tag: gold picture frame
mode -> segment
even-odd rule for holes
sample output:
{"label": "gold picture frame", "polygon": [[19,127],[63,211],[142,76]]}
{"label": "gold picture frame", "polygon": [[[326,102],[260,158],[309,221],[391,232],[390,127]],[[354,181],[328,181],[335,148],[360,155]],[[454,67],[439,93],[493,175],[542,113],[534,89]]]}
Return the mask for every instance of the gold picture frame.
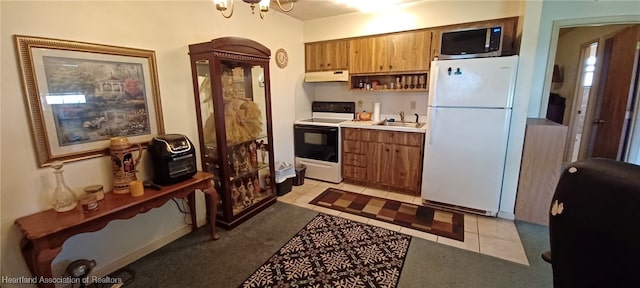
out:
{"label": "gold picture frame", "polygon": [[30,121],[39,167],[47,167],[54,161],[68,162],[109,155],[109,138],[117,136],[127,136],[131,142],[145,144],[154,136],[164,134],[155,52],[148,50],[47,38],[18,35],[14,36],[26,103],[30,114]]}

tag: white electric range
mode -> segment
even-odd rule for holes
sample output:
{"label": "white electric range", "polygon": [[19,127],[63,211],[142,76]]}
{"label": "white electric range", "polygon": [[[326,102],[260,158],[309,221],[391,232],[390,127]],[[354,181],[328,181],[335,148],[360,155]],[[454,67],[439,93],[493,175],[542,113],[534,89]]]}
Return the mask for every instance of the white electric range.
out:
{"label": "white electric range", "polygon": [[294,128],[294,134],[295,160],[296,164],[304,164],[306,167],[305,178],[309,178],[336,183],[340,183],[343,179],[341,171],[341,140],[340,123],[353,120],[355,109],[355,102],[336,102],[314,101],[312,104],[312,118],[295,121]]}

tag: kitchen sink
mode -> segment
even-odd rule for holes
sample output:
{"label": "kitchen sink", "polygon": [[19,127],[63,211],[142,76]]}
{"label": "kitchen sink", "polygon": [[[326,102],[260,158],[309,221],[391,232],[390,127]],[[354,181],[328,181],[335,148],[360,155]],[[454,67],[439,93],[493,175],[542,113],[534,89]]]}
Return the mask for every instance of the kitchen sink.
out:
{"label": "kitchen sink", "polygon": [[385,126],[403,127],[416,128],[421,128],[426,123],[414,122],[396,122],[384,121],[376,125]]}

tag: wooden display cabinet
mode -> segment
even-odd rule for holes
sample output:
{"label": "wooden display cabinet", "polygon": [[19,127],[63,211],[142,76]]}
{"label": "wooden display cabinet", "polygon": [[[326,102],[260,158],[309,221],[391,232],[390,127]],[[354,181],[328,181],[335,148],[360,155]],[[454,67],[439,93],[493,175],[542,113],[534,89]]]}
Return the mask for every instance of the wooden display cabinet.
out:
{"label": "wooden display cabinet", "polygon": [[215,184],[219,197],[217,222],[225,228],[230,229],[241,223],[276,201],[272,139],[271,110],[269,75],[270,49],[252,40],[234,37],[225,37],[202,43],[189,45],[199,137],[200,151],[203,170],[214,174]]}

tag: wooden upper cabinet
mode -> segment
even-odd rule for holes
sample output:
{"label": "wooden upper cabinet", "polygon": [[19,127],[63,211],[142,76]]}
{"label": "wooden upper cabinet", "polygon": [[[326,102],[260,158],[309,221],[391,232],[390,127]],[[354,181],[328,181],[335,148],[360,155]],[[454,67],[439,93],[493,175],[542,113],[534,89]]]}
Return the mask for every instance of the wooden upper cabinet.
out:
{"label": "wooden upper cabinet", "polygon": [[418,71],[424,71],[429,69],[431,41],[431,31],[416,31],[412,32],[394,34],[387,36],[389,48],[389,72],[395,72]]}
{"label": "wooden upper cabinet", "polygon": [[350,40],[350,44],[349,61],[350,65],[349,70],[351,74],[381,72],[382,68],[387,66],[387,60],[388,58],[386,41],[383,37],[380,36],[376,37],[370,37],[354,39]]}
{"label": "wooden upper cabinet", "polygon": [[348,39],[343,39],[309,43],[305,43],[305,63],[307,72],[338,70],[348,69],[351,74],[396,74],[429,71],[430,63],[434,57],[439,57],[440,41],[442,31],[476,27],[490,27],[496,25],[503,25],[503,43],[502,52],[503,56],[518,54],[517,29],[518,17],[505,18],[451,25],[433,28]]}
{"label": "wooden upper cabinet", "polygon": [[430,57],[431,57],[430,61],[431,61],[435,58],[440,56],[441,36],[443,29],[435,29],[433,30],[432,31],[431,50]]}
{"label": "wooden upper cabinet", "polygon": [[329,41],[307,43],[305,45],[305,65],[307,72],[338,70],[345,70],[349,68],[349,40],[335,40]]}
{"label": "wooden upper cabinet", "polygon": [[415,31],[413,32],[407,32],[354,39],[350,41],[350,73],[354,74],[375,73],[421,71],[428,70],[430,55],[431,31]]}

